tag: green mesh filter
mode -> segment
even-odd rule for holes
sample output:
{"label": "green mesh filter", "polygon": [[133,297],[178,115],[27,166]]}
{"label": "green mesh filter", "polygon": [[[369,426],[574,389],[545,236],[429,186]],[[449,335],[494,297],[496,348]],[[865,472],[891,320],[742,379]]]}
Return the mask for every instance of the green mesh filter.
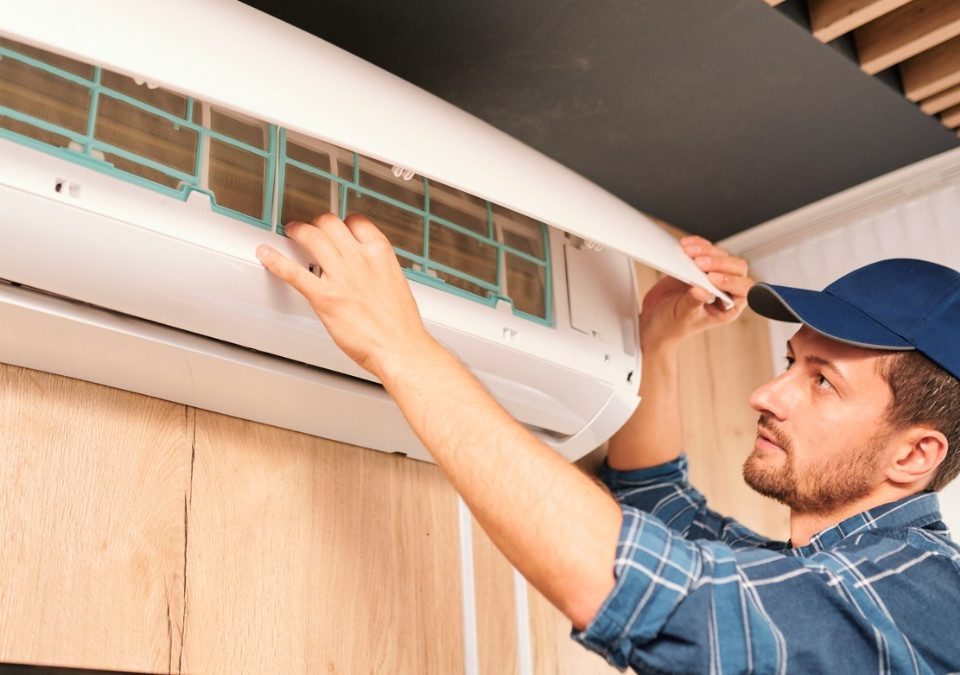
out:
{"label": "green mesh filter", "polygon": [[547,325],[553,325],[548,231],[545,225],[451,187],[401,171],[376,160],[117,73],[5,39],[0,39],[0,136],[184,201],[195,191],[209,196],[212,210],[251,225],[284,233],[283,223],[309,220],[322,212],[363,213],[379,226],[390,240],[409,278],[491,307],[507,300],[516,315]]}
{"label": "green mesh filter", "polygon": [[276,127],[261,122],[244,120],[177,93],[138,82],[126,76],[4,39],[0,41],[0,134],[108,174],[183,200],[196,190],[209,196],[213,210],[265,229],[272,229],[274,176],[276,165]]}

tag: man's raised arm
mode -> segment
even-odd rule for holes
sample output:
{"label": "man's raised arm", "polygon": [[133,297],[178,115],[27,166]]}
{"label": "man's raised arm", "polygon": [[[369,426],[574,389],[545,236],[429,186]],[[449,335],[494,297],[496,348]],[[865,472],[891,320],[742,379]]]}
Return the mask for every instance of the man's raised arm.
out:
{"label": "man's raised arm", "polygon": [[664,277],[647,292],[643,299],[640,320],[640,337],[642,356],[640,392],[641,401],[632,418],[609,440],[607,462],[613,469],[626,470],[646,468],[674,460],[681,454],[683,439],[679,398],[678,355],[679,344],[685,339],[704,330],[730,322],[741,314],[746,305],[746,295],[753,281],[747,277],[747,261],[729,255],[703,238],[691,236],[680,239],[685,251],[707,275],[716,287],[728,293],[735,300],[735,306],[726,312],[718,302],[708,304],[710,297],[706,290],[686,284],[670,277]]}
{"label": "man's raised arm", "polygon": [[613,567],[622,514],[619,506],[602,488],[526,430],[497,403],[463,365],[437,343],[424,328],[409,287],[389,242],[366,218],[351,215],[346,224],[329,213],[310,224],[294,223],[285,227],[290,238],[304,246],[323,271],[319,277],[265,245],[257,250],[258,259],[273,273],[304,295],[341,349],[357,363],[378,377],[398,404],[406,419],[497,547],[525,577],[580,628],[586,626],[614,586]]}

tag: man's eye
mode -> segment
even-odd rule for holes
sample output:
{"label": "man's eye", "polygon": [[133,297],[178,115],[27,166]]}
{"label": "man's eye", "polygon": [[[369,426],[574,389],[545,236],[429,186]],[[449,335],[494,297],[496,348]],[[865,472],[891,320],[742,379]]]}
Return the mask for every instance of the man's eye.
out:
{"label": "man's eye", "polygon": [[785,364],[785,368],[788,369],[794,364],[795,360],[793,357],[789,356],[785,356],[784,358]]}
{"label": "man's eye", "polygon": [[823,389],[832,388],[832,384],[821,374],[819,374],[817,382],[817,387]]}

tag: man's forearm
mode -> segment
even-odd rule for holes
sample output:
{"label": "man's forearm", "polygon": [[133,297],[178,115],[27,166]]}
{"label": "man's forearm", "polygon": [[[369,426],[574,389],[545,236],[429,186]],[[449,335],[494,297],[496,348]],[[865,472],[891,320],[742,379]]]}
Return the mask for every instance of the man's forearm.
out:
{"label": "man's forearm", "polygon": [[640,390],[641,402],[629,421],[609,440],[607,462],[612,468],[626,470],[651,467],[676,459],[683,450],[681,417],[679,397],[678,350],[677,344],[658,346],[643,353]]}
{"label": "man's forearm", "polygon": [[596,484],[516,422],[454,357],[432,340],[422,350],[384,368],[379,375],[411,425],[492,540],[521,573],[580,628],[589,621],[614,585],[613,566],[622,515],[618,504]]}
{"label": "man's forearm", "polygon": [[610,439],[607,462],[614,468],[626,470],[651,467],[673,460],[682,452],[683,446],[679,397],[678,348],[683,341],[702,331],[731,322],[739,316],[746,304],[746,295],[753,282],[747,276],[747,264],[745,260],[731,256],[701,237],[689,236],[679,240],[685,252],[719,289],[729,294],[733,301],[733,308],[722,308],[708,292],[696,286],[691,286],[670,277],[661,278],[644,296],[640,316],[640,337],[643,353],[640,391],[641,401],[635,413],[623,428]]}

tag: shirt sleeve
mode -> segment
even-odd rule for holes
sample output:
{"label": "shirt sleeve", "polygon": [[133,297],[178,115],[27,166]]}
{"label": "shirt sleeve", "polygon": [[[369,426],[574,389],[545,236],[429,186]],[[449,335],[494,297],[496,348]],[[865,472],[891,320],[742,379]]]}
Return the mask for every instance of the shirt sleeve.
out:
{"label": "shirt sleeve", "polygon": [[690,539],[703,539],[723,542],[731,546],[753,548],[763,546],[783,547],[783,542],[774,542],[756,533],[734,519],[723,516],[709,509],[706,498],[689,483],[687,457],[681,454],[676,460],[652,467],[629,471],[622,471],[611,468],[604,459],[598,475],[620,504],[630,506],[655,516],[673,531]]}
{"label": "shirt sleeve", "polygon": [[573,630],[572,637],[622,670],[629,666],[640,672],[674,673],[743,672],[779,673],[798,672],[879,672],[914,672],[917,660],[897,628],[883,611],[871,610],[870,590],[845,581],[842,557],[834,567],[814,557],[805,559],[765,549],[737,550],[718,542],[686,540],[657,518],[630,506],[622,506],[624,516],[614,566],[615,586],[592,621],[581,631]]}

